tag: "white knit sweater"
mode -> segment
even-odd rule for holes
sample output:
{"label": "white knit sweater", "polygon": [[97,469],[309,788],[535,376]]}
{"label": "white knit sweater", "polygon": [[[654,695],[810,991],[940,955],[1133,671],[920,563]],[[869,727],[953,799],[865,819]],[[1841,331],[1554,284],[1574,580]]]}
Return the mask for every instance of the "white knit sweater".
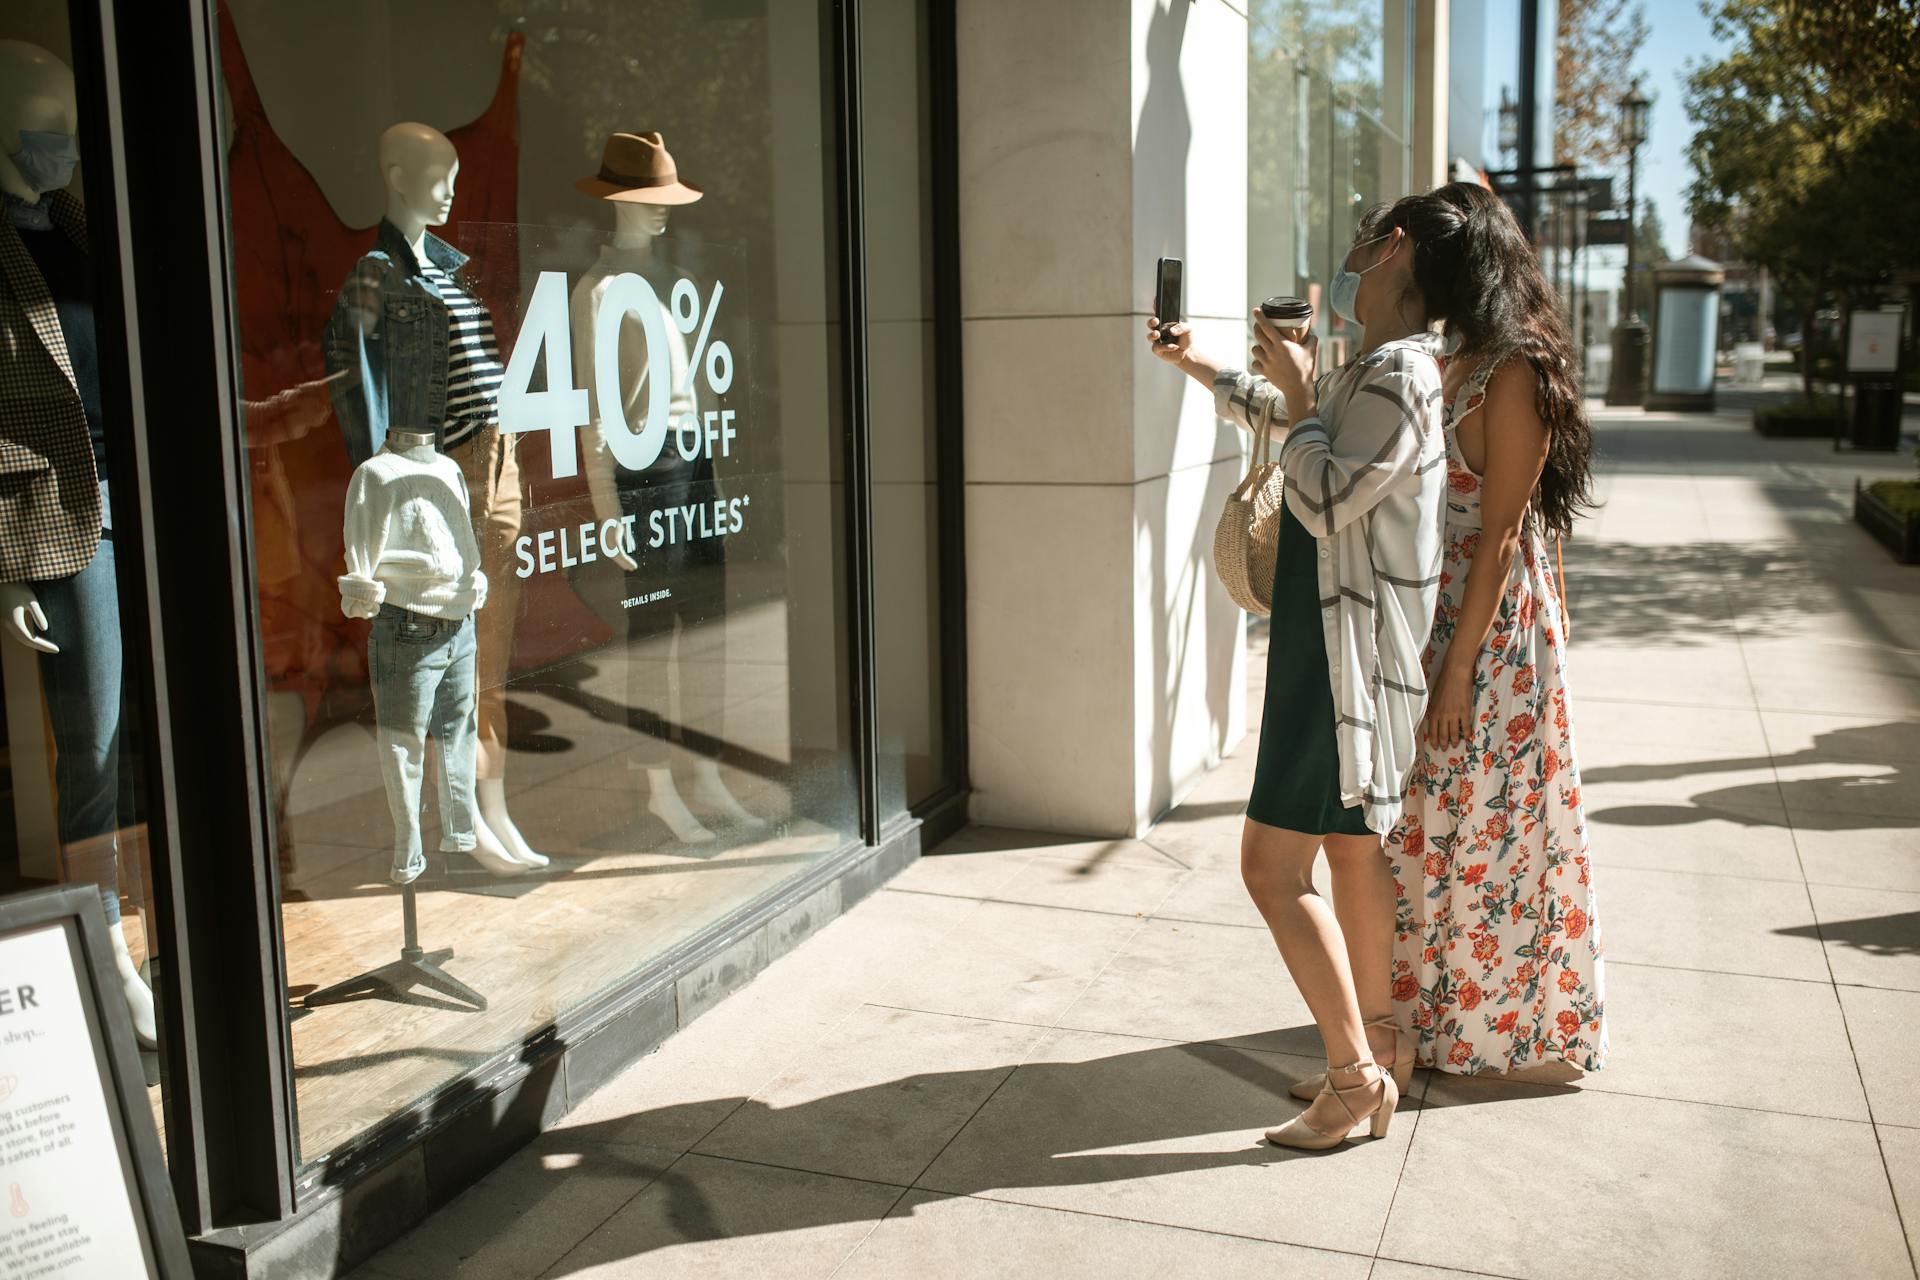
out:
{"label": "white knit sweater", "polygon": [[373,617],[384,602],[435,618],[461,619],[484,605],[488,589],[471,523],[466,483],[457,463],[429,446],[400,452],[384,448],[357,468],[348,487],[344,527],[347,573],[339,578],[343,612],[352,617]]}

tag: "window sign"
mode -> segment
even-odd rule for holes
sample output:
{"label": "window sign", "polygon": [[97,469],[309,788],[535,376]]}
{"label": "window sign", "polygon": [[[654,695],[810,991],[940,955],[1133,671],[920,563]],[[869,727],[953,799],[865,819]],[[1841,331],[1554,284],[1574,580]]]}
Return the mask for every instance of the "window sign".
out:
{"label": "window sign", "polygon": [[91,1277],[188,1277],[191,1273],[134,1047],[133,1029],[111,963],[110,945],[96,891],[89,886],[27,893],[0,902],[0,1275],[79,1279]]}

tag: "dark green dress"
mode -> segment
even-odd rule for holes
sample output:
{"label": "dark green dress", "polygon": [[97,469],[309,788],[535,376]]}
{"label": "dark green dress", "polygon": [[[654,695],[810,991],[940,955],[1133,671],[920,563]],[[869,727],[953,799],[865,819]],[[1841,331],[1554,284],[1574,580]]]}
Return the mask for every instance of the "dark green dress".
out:
{"label": "dark green dress", "polygon": [[1362,807],[1342,805],[1336,721],[1322,626],[1317,565],[1318,541],[1283,502],[1272,603],[1266,692],[1256,772],[1247,811],[1249,817],[1263,824],[1309,834],[1369,835]]}

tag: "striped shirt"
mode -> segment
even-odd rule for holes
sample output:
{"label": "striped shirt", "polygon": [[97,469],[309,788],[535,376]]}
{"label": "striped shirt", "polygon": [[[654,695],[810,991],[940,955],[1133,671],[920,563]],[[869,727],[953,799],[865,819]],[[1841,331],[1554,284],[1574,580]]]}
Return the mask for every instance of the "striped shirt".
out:
{"label": "striped shirt", "polygon": [[[1438,335],[1422,334],[1383,345],[1316,380],[1318,415],[1293,425],[1280,452],[1285,498],[1293,513],[1317,540],[1321,617],[1335,709],[1342,803],[1363,806],[1368,827],[1384,836],[1398,821],[1427,695],[1422,658],[1434,622],[1442,560],[1446,449],[1442,424]],[[1285,421],[1284,397],[1269,381],[1237,370],[1223,370],[1214,384],[1219,414],[1251,428],[1263,412],[1279,424]]]}
{"label": "striped shirt", "polygon": [[491,316],[485,306],[463,290],[447,272],[427,261],[421,263],[422,274],[449,309],[447,413],[440,446],[443,450],[469,438],[482,427],[498,419],[498,394],[504,375]]}

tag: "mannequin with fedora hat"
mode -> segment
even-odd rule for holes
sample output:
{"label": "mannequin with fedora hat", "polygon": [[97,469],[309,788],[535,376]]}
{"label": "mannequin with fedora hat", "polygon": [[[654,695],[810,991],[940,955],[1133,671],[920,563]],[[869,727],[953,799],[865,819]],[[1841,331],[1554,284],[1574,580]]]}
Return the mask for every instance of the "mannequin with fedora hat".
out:
{"label": "mannequin with fedora hat", "polygon": [[507,752],[506,684],[518,610],[518,578],[513,571],[512,547],[522,527],[523,493],[512,437],[499,430],[498,398],[504,372],[490,313],[464,271],[469,257],[427,229],[448,221],[460,159],[449,138],[430,126],[410,121],[389,127],[379,139],[378,162],[386,189],[386,209],[372,250],[358,261],[341,290],[325,340],[331,392],[351,463],[358,467],[380,451],[390,432],[424,434],[463,474],[482,572],[490,585],[488,605],[476,614],[474,661],[478,726],[473,859],[494,875],[513,876],[547,866],[550,860],[530,847],[508,813],[504,778]]}
{"label": "mannequin with fedora hat", "polygon": [[[726,596],[723,538],[665,545],[645,552],[648,583],[670,588],[667,598],[628,610],[628,706],[655,709],[671,726],[648,735],[629,763],[647,774],[647,811],[663,821],[682,845],[711,845],[718,837],[689,809],[676,784],[672,767],[674,746],[693,755],[693,800],[714,820],[750,831],[766,824],[743,807],[724,783],[717,761],[691,747],[685,729],[718,737],[724,694]],[[674,392],[669,404],[670,422],[699,413],[685,336],[665,311],[678,271],[656,252],[673,210],[700,201],[703,191],[683,182],[660,133],[615,133],[606,142],[599,172],[576,183],[578,191],[612,206],[615,235],[572,291],[573,331],[591,333],[605,289],[621,273],[646,277],[661,302]],[[597,520],[637,517],[635,527],[646,528],[651,512],[712,501],[716,485],[712,460],[703,456],[687,462],[671,445],[642,473],[622,472],[606,442],[606,431],[625,431],[646,414],[649,355],[645,326],[630,315],[622,324],[618,343],[623,404],[599,404],[595,343],[574,343],[576,382],[594,397],[584,438],[585,468]],[[666,633],[669,657],[660,661],[639,657],[634,648],[643,638]],[[702,630],[700,660],[681,660],[696,627]],[[632,552],[612,556],[630,575],[642,571]]]}

